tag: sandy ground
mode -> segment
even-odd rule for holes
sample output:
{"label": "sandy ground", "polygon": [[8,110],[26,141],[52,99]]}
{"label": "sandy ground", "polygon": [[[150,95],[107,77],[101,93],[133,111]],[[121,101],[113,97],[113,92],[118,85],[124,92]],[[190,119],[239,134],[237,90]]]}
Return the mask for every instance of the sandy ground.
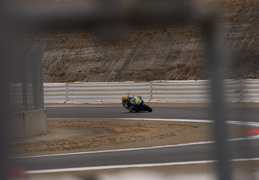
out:
{"label": "sandy ground", "polygon": [[[93,119],[48,119],[48,130],[47,134],[20,140],[11,143],[11,151],[14,156],[20,156],[50,154],[75,152],[84,151],[92,151],[103,150],[118,149],[142,147],[180,144],[185,143],[205,141],[213,140],[213,131],[211,123],[178,122],[156,121],[117,120]],[[229,138],[244,137],[251,135],[243,132],[256,128],[255,127],[234,125],[229,125]]]}
{"label": "sandy ground", "polygon": [[[12,142],[11,149],[12,155],[17,156],[25,156],[76,152],[131,148],[166,145],[180,144],[192,142],[206,141],[213,140],[212,131],[213,127],[211,123],[196,123],[157,121],[112,120],[98,119],[48,119],[48,133],[44,135],[33,137]],[[136,168],[99,170],[55,173],[47,174],[34,174],[28,175],[28,180],[40,180],[47,179],[52,180],[56,179],[61,180],[74,179],[79,180],[105,180],[111,175],[111,180],[116,180],[116,178],[126,179],[130,179],[144,175],[145,180],[145,175],[149,176],[151,172],[161,176],[163,180],[167,177],[173,178],[176,175],[187,175],[188,179],[195,176],[202,180],[204,173],[207,180],[216,175],[215,163],[204,163],[206,164],[184,165],[180,165],[143,168]],[[257,128],[249,126],[229,125],[229,138],[244,137],[251,135],[243,132]],[[249,173],[256,172],[259,166],[259,161],[248,162],[238,162],[234,163],[234,170],[239,172],[241,170]],[[124,173],[134,176],[124,177]],[[119,176],[123,173],[123,178]],[[208,172],[210,178],[207,177]]]}

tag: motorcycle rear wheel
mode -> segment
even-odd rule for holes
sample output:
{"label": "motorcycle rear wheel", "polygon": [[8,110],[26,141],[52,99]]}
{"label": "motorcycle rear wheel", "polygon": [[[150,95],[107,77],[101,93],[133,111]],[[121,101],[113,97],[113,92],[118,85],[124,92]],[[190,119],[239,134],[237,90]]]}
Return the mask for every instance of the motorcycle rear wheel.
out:
{"label": "motorcycle rear wheel", "polygon": [[144,106],[145,110],[147,110],[148,112],[152,112],[152,108],[151,108],[147,105]]}

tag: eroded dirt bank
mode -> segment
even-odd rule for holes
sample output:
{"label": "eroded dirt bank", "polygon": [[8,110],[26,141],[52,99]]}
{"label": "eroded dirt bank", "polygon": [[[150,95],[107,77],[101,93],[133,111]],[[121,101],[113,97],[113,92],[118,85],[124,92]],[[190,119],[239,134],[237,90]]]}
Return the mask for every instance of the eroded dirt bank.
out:
{"label": "eroded dirt bank", "polygon": [[[42,34],[36,38],[36,41],[45,42],[49,44],[43,58],[44,72],[44,82],[51,82],[98,81],[139,81],[162,80],[206,79],[204,56],[204,41],[201,28],[196,26],[189,26],[179,27],[159,27],[152,29],[144,29],[140,28],[129,30],[126,36],[116,41],[106,41],[95,36],[91,33],[86,31],[80,31],[64,33]],[[225,50],[233,53],[235,60],[231,60],[227,62],[223,62],[222,68],[225,73],[226,78],[259,78],[259,52],[258,48],[259,44],[258,34],[259,28],[258,20],[259,16],[258,5],[258,1],[254,0],[243,1],[235,0],[233,1],[222,1],[220,5],[223,15],[221,19],[220,26],[224,34],[222,45]]]}

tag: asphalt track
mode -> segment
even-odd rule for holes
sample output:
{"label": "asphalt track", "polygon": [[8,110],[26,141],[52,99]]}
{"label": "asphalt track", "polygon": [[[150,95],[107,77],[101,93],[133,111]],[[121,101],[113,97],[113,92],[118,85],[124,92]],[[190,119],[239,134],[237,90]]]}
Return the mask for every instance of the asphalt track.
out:
{"label": "asphalt track", "polygon": [[[153,113],[146,112],[134,113],[129,113],[122,107],[51,107],[47,108],[47,118],[150,118],[173,119],[199,119],[208,120],[213,119],[210,114],[211,110],[209,107],[153,107]],[[227,115],[226,120],[242,121],[246,121],[259,122],[259,107],[228,107],[227,110]]]}
{"label": "asphalt track", "polygon": [[[176,162],[201,161],[214,160],[213,153],[215,144],[212,142],[202,142],[204,143],[189,144],[173,146],[146,148],[124,150],[92,152],[43,156],[18,158],[10,160],[15,164],[25,167],[27,171],[42,170],[61,169],[74,168],[91,167],[123,165],[150,164],[156,164]],[[206,120],[211,119],[210,114],[210,109],[206,107],[198,107],[194,108],[190,107],[156,107],[152,113],[145,112],[143,113],[129,113],[125,111],[125,109],[117,107],[51,107],[47,108],[47,118],[148,118],[171,119],[202,119]],[[237,141],[229,141],[230,158],[233,159],[259,158],[259,143],[258,139],[245,140]],[[234,107],[227,110],[228,114],[226,119],[231,120],[244,120],[258,122],[259,113],[258,112],[257,107],[251,107],[246,109]]]}

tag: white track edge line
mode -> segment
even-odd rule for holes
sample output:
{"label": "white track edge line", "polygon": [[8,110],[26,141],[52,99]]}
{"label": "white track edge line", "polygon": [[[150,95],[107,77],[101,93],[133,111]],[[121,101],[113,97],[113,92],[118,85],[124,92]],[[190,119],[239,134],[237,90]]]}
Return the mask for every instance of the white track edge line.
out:
{"label": "white track edge line", "polygon": [[[212,160],[204,160],[202,161],[196,161],[178,162],[161,163],[143,164],[124,165],[105,166],[91,167],[67,168],[59,169],[40,170],[36,170],[26,171],[27,174],[35,174],[48,173],[67,172],[81,171],[96,170],[114,169],[125,168],[137,168],[154,167],[165,166],[184,165],[200,164],[213,163],[218,161]],[[245,159],[236,159],[230,160],[233,162],[252,161],[258,161],[259,159],[259,158],[249,158]]]}
{"label": "white track edge line", "polygon": [[194,145],[207,144],[215,142],[213,141],[206,141],[204,142],[197,142],[182,144],[171,145],[157,146],[147,147],[133,148],[123,149],[105,150],[96,151],[84,152],[67,153],[59,154],[41,155],[35,156],[31,156],[17,157],[11,158],[14,159],[31,158],[36,158],[47,157],[58,156],[75,155],[87,154],[102,153],[117,152],[128,151],[145,150],[152,149],[167,148],[176,147],[189,146]]}

